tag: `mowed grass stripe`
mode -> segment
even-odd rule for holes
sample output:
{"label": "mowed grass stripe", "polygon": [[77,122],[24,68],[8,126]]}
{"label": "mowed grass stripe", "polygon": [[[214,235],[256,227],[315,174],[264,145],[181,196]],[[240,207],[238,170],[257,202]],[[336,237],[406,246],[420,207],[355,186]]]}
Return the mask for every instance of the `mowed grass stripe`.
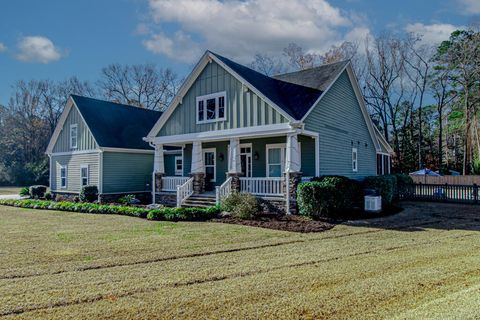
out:
{"label": "mowed grass stripe", "polygon": [[[437,294],[448,289],[450,285],[464,282],[466,274],[480,278],[479,271],[474,265],[479,262],[477,256],[471,254],[467,239],[453,245],[452,251],[457,253],[453,257],[466,257],[463,265],[471,267],[462,269],[449,265],[452,257],[444,252],[437,252],[429,247],[417,251],[407,246],[401,250],[388,250],[381,260],[376,253],[363,256],[350,256],[341,261],[331,261],[317,265],[271,270],[266,273],[257,273],[244,277],[223,279],[220,287],[213,282],[206,282],[169,289],[164,287],[146,287],[136,292],[124,292],[105,294],[101,300],[96,295],[94,301],[87,301],[84,307],[73,304],[54,309],[46,309],[41,312],[32,311],[29,316],[44,315],[52,318],[73,315],[78,312],[95,318],[116,317],[127,314],[129,310],[135,310],[136,314],[145,317],[154,315],[168,317],[187,315],[202,315],[206,318],[224,316],[228,318],[252,318],[252,314],[260,315],[266,318],[289,318],[302,313],[308,317],[353,317],[361,311],[364,319],[368,314],[373,317],[378,317],[377,311],[383,309],[382,313],[398,310],[396,304],[399,298],[408,299],[410,307],[414,307],[420,300],[432,294],[431,288],[440,288]],[[344,307],[331,310],[327,307],[328,303],[339,298],[337,294],[341,296]],[[441,274],[432,273],[430,269],[432,258],[439,262],[437,267]],[[405,282],[405,276],[409,277],[408,286],[399,288],[391,284]],[[349,306],[349,301],[356,304],[355,314]],[[319,308],[319,295],[325,304],[323,308]],[[200,297],[205,303],[192,303]],[[352,280],[356,280],[353,288],[346,288],[352,284]],[[236,289],[230,290],[231,284],[235,284]],[[372,283],[376,285],[375,290],[371,290]],[[327,279],[322,278],[325,273],[329,275]],[[435,285],[439,281],[443,281],[441,286]],[[382,287],[378,286],[378,281],[382,281]],[[125,299],[130,295],[136,299]],[[152,303],[156,308],[148,308]]]}
{"label": "mowed grass stripe", "polygon": [[[277,266],[261,269],[246,271],[230,274],[218,275],[197,279],[192,279],[181,282],[163,283],[158,285],[177,287],[182,286],[187,286],[207,282],[212,282],[241,277],[251,276],[261,273],[266,273],[281,269],[295,268],[338,260],[347,259],[358,256],[383,253],[388,251],[392,251],[420,246],[435,243],[441,243],[448,241],[475,236],[474,234],[461,235],[445,237],[438,239],[427,241],[411,243],[383,248],[375,249],[338,256],[327,259],[313,260],[303,262]],[[127,290],[127,292],[107,292],[102,295],[89,296],[69,301],[61,301],[55,302],[42,306],[39,305],[30,307],[16,309],[0,313],[0,314],[5,315],[47,308],[63,306],[74,304],[86,303],[113,296],[122,297],[131,294],[154,291],[158,289],[157,284],[153,287],[144,287],[134,290]],[[97,287],[101,284],[97,282],[93,285]],[[48,295],[50,299],[53,293],[50,291]],[[147,280],[145,284],[150,283],[153,279]],[[110,286],[115,282],[110,282],[108,286]],[[37,292],[34,296],[37,296]]]}

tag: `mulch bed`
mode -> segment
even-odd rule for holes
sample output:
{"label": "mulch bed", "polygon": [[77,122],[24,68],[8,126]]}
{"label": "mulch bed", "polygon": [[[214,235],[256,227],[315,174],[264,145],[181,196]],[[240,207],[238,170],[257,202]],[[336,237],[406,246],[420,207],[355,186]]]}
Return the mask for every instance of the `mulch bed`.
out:
{"label": "mulch bed", "polygon": [[318,232],[322,232],[331,229],[336,225],[349,220],[362,220],[389,216],[401,212],[403,209],[397,206],[392,206],[385,208],[381,213],[366,213],[361,210],[354,210],[344,213],[340,213],[341,219],[332,219],[326,218],[319,220],[314,220],[307,217],[296,215],[285,215],[270,213],[263,213],[259,215],[254,219],[248,220],[236,218],[229,216],[225,216],[221,218],[213,219],[210,221],[225,223],[272,229],[285,231],[305,233]]}
{"label": "mulch bed", "polygon": [[233,224],[237,224],[249,226],[265,228],[286,231],[306,233],[313,232],[320,232],[328,230],[334,227],[336,224],[323,221],[310,219],[302,216],[294,215],[261,214],[255,220],[245,220],[232,217],[226,217],[212,220],[212,221]]}

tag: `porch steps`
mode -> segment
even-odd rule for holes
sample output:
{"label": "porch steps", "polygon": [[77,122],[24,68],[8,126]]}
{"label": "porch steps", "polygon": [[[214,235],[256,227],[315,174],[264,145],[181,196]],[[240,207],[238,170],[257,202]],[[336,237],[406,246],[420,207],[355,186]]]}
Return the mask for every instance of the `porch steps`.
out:
{"label": "porch steps", "polygon": [[215,195],[205,194],[195,194],[186,199],[182,205],[182,207],[206,207],[213,206],[216,204],[216,200]]}

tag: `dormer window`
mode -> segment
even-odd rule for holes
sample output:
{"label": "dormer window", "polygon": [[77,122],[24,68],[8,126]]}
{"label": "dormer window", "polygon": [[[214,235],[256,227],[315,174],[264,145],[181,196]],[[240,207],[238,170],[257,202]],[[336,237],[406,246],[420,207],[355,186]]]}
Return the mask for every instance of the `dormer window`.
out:
{"label": "dormer window", "polygon": [[207,123],[212,122],[221,121],[226,119],[225,115],[226,95],[226,91],[222,92],[196,97],[196,104],[197,106],[196,111],[196,115],[197,123]]}
{"label": "dormer window", "polygon": [[71,124],[70,127],[70,147],[71,149],[75,149],[77,148],[77,144],[78,136],[77,138],[78,132],[78,128],[77,124]]}

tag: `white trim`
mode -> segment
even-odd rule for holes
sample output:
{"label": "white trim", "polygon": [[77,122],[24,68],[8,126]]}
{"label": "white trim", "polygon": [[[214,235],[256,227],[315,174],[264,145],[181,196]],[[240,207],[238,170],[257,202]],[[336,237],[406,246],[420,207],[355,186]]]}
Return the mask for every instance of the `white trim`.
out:
{"label": "white trim", "polygon": [[265,96],[256,88],[226,65],[210,52],[206,51],[200,60],[199,60],[187,79],[182,85],[176,96],[163,114],[162,114],[157,122],[147,136],[147,140],[152,140],[158,133],[174,111],[182,101],[183,97],[188,91],[197,79],[207,64],[213,60],[233,76],[244,85],[245,85],[258,96],[273,107],[278,112],[291,121],[295,121],[295,119]]}
{"label": "white trim", "polygon": [[[183,176],[183,170],[184,166],[183,155],[179,155],[181,156],[175,156],[174,159],[174,168],[175,176]],[[177,166],[177,161],[178,159],[181,160],[182,164],[181,165],[182,168],[181,171],[178,171]]]}
{"label": "white trim", "polygon": [[[80,167],[80,187],[86,186],[89,185],[90,179],[90,174],[89,165],[87,164],[81,164]],[[83,169],[87,169],[86,184],[83,184],[83,178],[84,180],[83,173]]]}
{"label": "white trim", "polygon": [[[356,147],[352,147],[352,171],[354,172],[358,172],[358,149]],[[355,158],[354,156],[355,154]]]}
{"label": "white trim", "polygon": [[99,184],[98,188],[99,190],[99,194],[103,193],[103,157],[104,155],[102,151],[99,155]]}
{"label": "white trim", "polygon": [[80,192],[81,191],[76,192],[78,191],[71,191],[63,189],[58,190],[58,189],[56,190],[51,190],[51,192],[55,192],[65,194],[77,194],[77,196]]}
{"label": "white trim", "polygon": [[72,155],[86,154],[97,153],[101,153],[102,151],[98,149],[94,149],[96,150],[89,150],[73,151],[65,152],[49,153],[49,155],[54,156]]}
{"label": "white trim", "polygon": [[53,172],[52,164],[52,160],[51,155],[48,155],[49,161],[49,188],[52,189],[52,170]]}
{"label": "white trim", "polygon": [[316,137],[314,137],[315,141],[315,158],[314,156],[315,162],[315,176],[318,177],[320,176],[320,140],[319,135],[318,133]]}
{"label": "white trim", "polygon": [[281,154],[280,163],[281,166],[280,171],[281,176],[279,177],[283,177],[284,172],[285,168],[285,157],[286,143],[278,143],[274,144],[266,144],[265,148],[266,166],[266,170],[265,175],[266,177],[270,177],[269,172],[269,157],[268,153],[269,149],[280,149]]}
{"label": "white trim", "polygon": [[202,154],[204,162],[204,166],[205,176],[206,178],[206,168],[208,167],[212,167],[212,165],[206,165],[205,160],[205,153],[213,153],[214,155],[213,160],[214,158],[214,165],[213,163],[214,172],[214,176],[213,180],[210,181],[212,182],[216,182],[217,173],[217,169],[216,148],[203,148],[202,150]]}
{"label": "white trim", "polygon": [[183,146],[182,149],[176,150],[165,150],[164,148],[164,154],[169,155],[173,155],[182,154],[182,152]]}
{"label": "white trim", "polygon": [[[67,189],[68,185],[68,169],[67,165],[63,165],[59,164],[60,170],[59,174],[60,180],[60,189]],[[65,169],[65,185],[62,184],[62,169]]]}
{"label": "white trim", "polygon": [[281,135],[285,134],[298,132],[298,130],[292,127],[287,123],[283,123],[279,124],[261,126],[241,128],[221,130],[209,131],[187,134],[155,137],[152,142],[155,144],[167,144],[165,145],[176,143],[190,143],[196,141],[220,141],[229,139],[231,137],[235,137],[239,138],[246,137],[248,138],[253,137],[261,137]]}
{"label": "white trim", "polygon": [[[196,105],[195,104],[196,118],[196,124],[201,124],[219,122],[226,120],[226,91],[223,91],[200,96],[197,96],[195,101]],[[215,114],[216,118],[214,119],[207,120],[207,106],[206,101],[211,99],[215,99]],[[224,113],[223,118],[217,117],[219,113],[219,100],[220,96],[224,98]],[[203,120],[199,121],[199,114],[198,110],[200,101],[203,101]]]}
{"label": "white trim", "polygon": [[127,153],[137,153],[154,154],[155,151],[154,150],[142,149],[137,149],[119,148],[103,147],[99,148],[103,151],[108,152]]}
{"label": "white trim", "polygon": [[395,153],[393,149],[386,140],[384,136],[383,135],[375,125],[374,127],[376,134],[376,136],[379,142],[387,151],[390,155]]}
{"label": "white trim", "polygon": [[[78,147],[78,124],[76,123],[72,124],[70,124],[69,131],[69,141],[70,149],[77,149]],[[73,138],[75,138],[75,144],[74,146],[72,142]],[[72,134],[72,130],[75,129],[75,135]]]}

